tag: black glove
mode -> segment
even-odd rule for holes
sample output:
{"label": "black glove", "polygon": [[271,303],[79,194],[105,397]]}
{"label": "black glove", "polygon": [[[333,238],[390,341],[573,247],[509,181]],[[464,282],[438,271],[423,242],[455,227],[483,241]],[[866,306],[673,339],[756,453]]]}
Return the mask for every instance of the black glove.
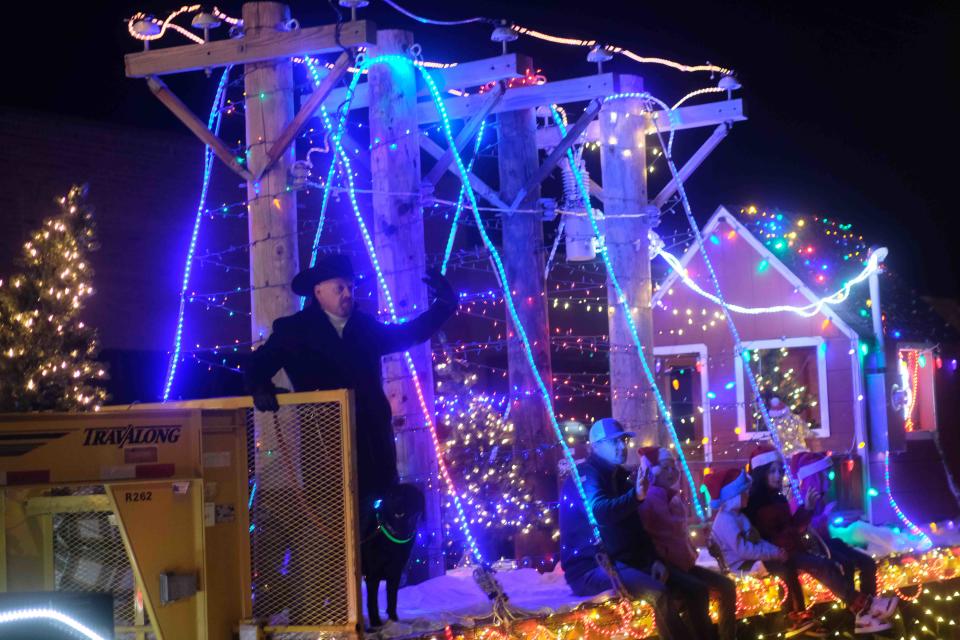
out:
{"label": "black glove", "polygon": [[284,392],[287,390],[272,386],[255,390],[252,394],[254,405],[257,410],[263,412],[275,412],[279,410],[279,404],[276,395],[279,392]]}
{"label": "black glove", "polygon": [[441,274],[439,270],[432,268],[427,271],[426,276],[422,281],[427,285],[429,297],[450,307],[456,309],[459,305],[459,298],[447,279]]}

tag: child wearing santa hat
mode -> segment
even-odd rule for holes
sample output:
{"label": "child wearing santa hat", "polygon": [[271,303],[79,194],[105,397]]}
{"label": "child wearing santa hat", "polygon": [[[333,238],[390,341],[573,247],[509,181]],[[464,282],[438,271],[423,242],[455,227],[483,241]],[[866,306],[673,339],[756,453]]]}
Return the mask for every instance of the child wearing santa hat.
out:
{"label": "child wearing santa hat", "polygon": [[[788,583],[797,582],[796,570],[784,564],[788,557],[785,550],[762,538],[742,511],[747,503],[751,480],[742,468],[729,468],[711,473],[704,480],[711,497],[710,507],[716,512],[710,536],[723,562],[730,571],[749,571],[757,561],[763,561],[767,570],[778,574]],[[802,633],[810,637],[824,637],[825,633],[817,621],[804,611],[788,611],[789,627],[784,636],[790,638]]]}
{"label": "child wearing santa hat", "polygon": [[[805,494],[814,490],[820,497],[815,503],[803,505],[812,513],[810,529],[819,535],[829,552],[831,560],[840,565],[850,586],[854,586],[854,575],[858,570],[860,574],[860,591],[873,595],[877,589],[876,563],[870,556],[848,545],[844,542],[830,535],[829,526],[830,515],[836,503],[825,504],[825,495],[829,487],[828,473],[832,467],[832,461],[829,456],[818,452],[802,451],[791,456],[791,470],[800,486],[800,494]],[[795,511],[801,508],[794,496],[790,496],[790,507]],[[897,598],[888,598],[890,606],[895,609],[898,603]],[[892,615],[893,609],[887,615]]]}
{"label": "child wearing santa hat", "polygon": [[[805,611],[804,597],[795,573],[802,571],[812,576],[842,600],[856,616],[855,633],[873,633],[891,628],[886,619],[892,615],[896,608],[889,598],[878,597],[871,593],[855,589],[852,583],[846,579],[836,564],[827,558],[809,553],[804,546],[804,536],[813,516],[813,511],[805,505],[816,505],[821,496],[816,487],[809,487],[803,505],[792,513],[788,502],[781,492],[783,484],[783,467],[780,454],[768,445],[762,444],[753,451],[750,460],[752,484],[747,506],[744,511],[763,538],[787,551],[786,569],[793,569],[784,576],[793,575],[793,579],[786,579],[792,611]],[[770,570],[778,574],[775,567]]]}
{"label": "child wearing santa hat", "polygon": [[648,479],[649,485],[645,500],[638,506],[644,529],[653,541],[658,556],[663,559],[668,569],[668,584],[685,595],[689,620],[699,638],[712,638],[712,625],[709,615],[709,593],[715,593],[718,599],[718,635],[720,640],[734,640],[736,633],[736,587],[733,581],[719,573],[696,565],[698,552],[690,540],[687,511],[678,489],[680,474],[676,460],[668,449],[654,446],[640,449],[640,473]]}

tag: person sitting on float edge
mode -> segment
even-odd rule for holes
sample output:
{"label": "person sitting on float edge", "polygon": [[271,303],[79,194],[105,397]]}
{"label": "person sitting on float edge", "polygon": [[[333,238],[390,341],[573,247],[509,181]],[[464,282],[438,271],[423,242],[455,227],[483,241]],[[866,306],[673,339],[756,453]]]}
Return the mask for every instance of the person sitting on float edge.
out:
{"label": "person sitting on float edge", "polygon": [[[877,591],[876,563],[869,555],[850,546],[841,540],[831,536],[829,522],[837,502],[825,503],[824,497],[829,488],[829,480],[827,474],[832,468],[832,459],[823,453],[807,451],[799,451],[792,456],[790,462],[793,475],[800,484],[800,493],[805,496],[812,488],[820,496],[817,502],[799,506],[794,495],[789,496],[791,510],[795,511],[803,507],[811,511],[812,517],[808,530],[818,536],[829,552],[830,559],[840,566],[850,588],[853,590],[855,573],[859,570],[860,591],[869,595],[876,595]],[[879,617],[886,619],[892,616],[899,602],[896,597],[889,597],[882,601],[886,607]],[[863,625],[870,626],[868,621],[862,620]]]}
{"label": "person sitting on float edge", "polygon": [[644,501],[640,503],[639,509],[644,528],[649,533],[658,554],[664,560],[669,572],[668,587],[686,595],[688,621],[695,630],[696,637],[706,640],[713,636],[713,625],[709,616],[710,593],[716,594],[718,599],[718,637],[722,640],[736,640],[736,586],[733,581],[719,573],[697,565],[698,549],[691,543],[687,510],[678,486],[681,476],[676,460],[668,448],[652,446],[640,449],[641,461],[640,473],[645,474],[651,483]]}
{"label": "person sitting on float edge", "polygon": [[[571,473],[579,473],[588,504],[598,524],[604,548],[622,583],[632,597],[646,599],[653,603],[658,634],[664,640],[688,638],[683,625],[667,594],[665,567],[657,556],[652,541],[643,527],[638,510],[639,505],[646,497],[648,484],[641,475],[633,482],[623,465],[626,461],[628,440],[636,434],[625,431],[620,423],[610,417],[593,424],[588,435],[592,454]],[[574,481],[572,476],[566,480],[561,494],[560,517],[561,566],[566,580],[576,596],[592,596],[614,587],[612,581],[598,562],[593,531]]]}
{"label": "person sitting on float edge", "polygon": [[[855,589],[852,580],[847,580],[836,563],[820,554],[810,552],[805,543],[805,536],[813,516],[813,507],[819,503],[821,496],[818,486],[809,486],[803,504],[792,513],[787,499],[781,492],[784,480],[784,471],[779,452],[761,443],[754,451],[750,460],[752,482],[747,506],[744,512],[763,538],[787,551],[787,560],[783,563],[790,571],[784,575],[795,576],[800,571],[807,573],[844,602],[855,615],[855,634],[863,634],[886,630],[891,626],[887,620],[896,610],[895,601],[866,592],[863,588]],[[787,579],[789,601],[794,612],[805,611],[804,596],[798,580]],[[764,562],[772,573],[781,573],[774,561]]]}
{"label": "person sitting on float edge", "polygon": [[351,389],[355,392],[356,426],[355,444],[360,497],[374,495],[398,483],[395,443],[390,406],[382,387],[381,356],[402,351],[428,340],[456,311],[459,299],[448,281],[436,270],[430,270],[424,280],[433,302],[426,311],[405,323],[383,324],[370,315],[355,309],[353,268],[347,256],[331,255],[318,260],[314,267],[303,270],[293,279],[291,287],[296,294],[307,297],[307,306],[296,314],[276,319],[269,339],[251,355],[244,368],[246,389],[253,396],[255,407],[261,411],[277,411],[279,407],[272,378],[281,368],[285,370],[295,391]]}

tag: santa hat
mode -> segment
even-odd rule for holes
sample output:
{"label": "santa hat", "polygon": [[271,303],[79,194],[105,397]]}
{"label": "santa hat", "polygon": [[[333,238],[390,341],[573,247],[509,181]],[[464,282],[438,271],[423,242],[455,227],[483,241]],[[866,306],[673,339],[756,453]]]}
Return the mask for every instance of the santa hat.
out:
{"label": "santa hat", "polygon": [[783,417],[790,413],[791,413],[789,407],[779,396],[771,394],[766,400],[767,410],[770,417],[775,419]]}
{"label": "santa hat", "polygon": [[793,455],[791,459],[791,470],[798,482],[802,482],[804,479],[826,470],[832,466],[832,459],[822,453],[805,451],[801,451]]}
{"label": "santa hat", "polygon": [[706,476],[703,480],[711,496],[710,507],[716,509],[729,500],[740,495],[750,487],[751,479],[742,468],[737,467],[714,472]]}
{"label": "santa hat", "polygon": [[760,443],[755,447],[750,456],[750,466],[751,470],[761,467],[774,462],[780,459],[780,455],[775,449],[764,443]]}
{"label": "santa hat", "polygon": [[651,477],[655,477],[659,473],[662,461],[673,457],[668,449],[657,446],[641,447],[638,451],[640,455],[640,473],[643,475],[649,473]]}

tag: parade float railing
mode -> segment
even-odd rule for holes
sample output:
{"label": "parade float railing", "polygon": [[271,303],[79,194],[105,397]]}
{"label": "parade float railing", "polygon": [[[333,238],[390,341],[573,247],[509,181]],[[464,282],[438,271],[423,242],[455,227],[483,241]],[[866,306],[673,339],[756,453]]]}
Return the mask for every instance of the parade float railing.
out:
{"label": "parade float railing", "polygon": [[[42,413],[0,415],[0,594],[34,592],[47,603],[44,593],[63,591],[109,592],[113,595],[115,638],[126,640],[220,639],[234,637],[238,629],[265,630],[275,638],[315,637],[319,632],[355,637],[362,623],[359,566],[352,396],[345,390],[279,395],[279,413],[255,413],[248,397],[105,408],[101,413],[75,414]],[[16,622],[30,611],[0,611],[0,622]]]}

